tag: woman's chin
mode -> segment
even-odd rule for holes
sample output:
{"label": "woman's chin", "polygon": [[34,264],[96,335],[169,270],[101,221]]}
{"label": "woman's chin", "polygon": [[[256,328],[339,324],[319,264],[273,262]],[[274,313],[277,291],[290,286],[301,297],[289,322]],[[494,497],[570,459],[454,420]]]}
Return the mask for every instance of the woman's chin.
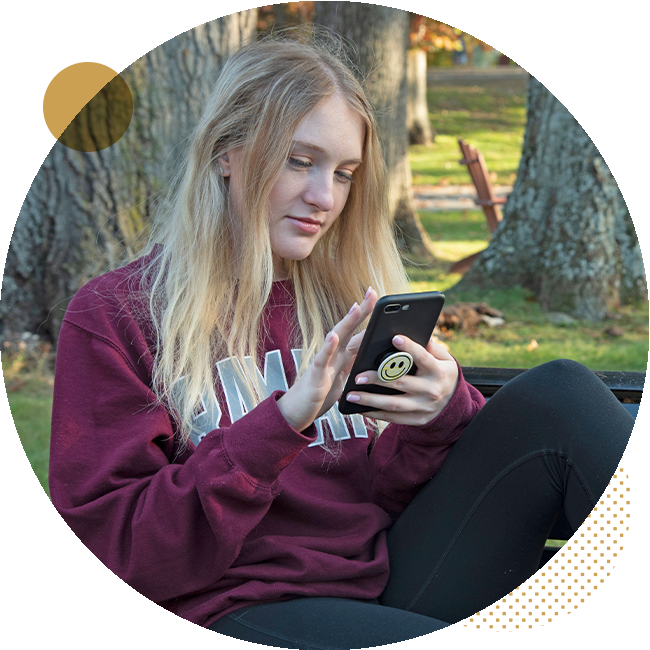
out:
{"label": "woman's chin", "polygon": [[293,261],[297,262],[302,261],[306,259],[310,256],[313,251],[313,246],[309,247],[295,248],[289,250],[281,251],[274,251],[275,255],[279,258],[285,261]]}

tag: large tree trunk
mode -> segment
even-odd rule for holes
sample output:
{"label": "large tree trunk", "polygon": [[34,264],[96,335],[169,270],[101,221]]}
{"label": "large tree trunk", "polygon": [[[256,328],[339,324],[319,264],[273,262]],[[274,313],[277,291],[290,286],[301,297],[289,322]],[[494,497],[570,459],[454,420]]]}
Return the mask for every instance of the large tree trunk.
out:
{"label": "large tree trunk", "polygon": [[413,144],[428,145],[433,142],[433,138],[428,109],[427,96],[427,54],[425,50],[418,48],[410,48],[407,53],[407,116],[406,121],[410,143]]}
{"label": "large tree trunk", "polygon": [[616,182],[593,142],[564,106],[535,78],[529,81],[527,125],[518,176],[505,208],[503,221],[494,234],[491,243],[455,288],[524,286],[532,290],[544,309],[570,312],[580,318],[596,321],[602,319],[607,311],[621,303],[647,298],[647,288],[640,248],[628,210]]}
{"label": "large tree trunk", "polygon": [[147,227],[155,202],[166,187],[180,152],[198,119],[227,55],[255,36],[257,13],[256,9],[230,15],[195,28],[170,40],[139,59],[121,73],[133,94],[134,112],[129,129],[117,143],[107,149],[93,153],[79,153],[56,143],[36,176],[20,212],[9,248],[3,282],[0,318],[4,332],[34,332],[55,342],[67,303],[80,286],[91,277],[113,268],[137,252],[137,234]]}
{"label": "large tree trunk", "polygon": [[314,22],[328,27],[352,41],[357,46],[359,67],[369,74],[366,84],[366,89],[375,110],[388,172],[390,207],[398,235],[398,242],[407,256],[420,261],[432,260],[431,244],[414,208],[410,165],[408,157],[408,132],[406,126],[406,63],[409,29],[409,13],[404,11],[377,5],[349,2],[315,2]]}

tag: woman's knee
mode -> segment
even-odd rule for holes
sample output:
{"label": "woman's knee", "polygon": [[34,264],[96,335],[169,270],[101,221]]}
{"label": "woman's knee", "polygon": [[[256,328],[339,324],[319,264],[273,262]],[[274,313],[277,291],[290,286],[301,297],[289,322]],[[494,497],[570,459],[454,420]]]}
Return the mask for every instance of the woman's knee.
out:
{"label": "woman's knee", "polygon": [[532,368],[522,373],[503,386],[492,398],[488,406],[494,415],[498,408],[500,415],[508,414],[508,419],[523,420],[531,425],[537,418],[557,424],[568,419],[573,420],[577,415],[619,407],[618,401],[597,375],[582,364],[569,359],[557,359]]}
{"label": "woman's knee", "polygon": [[604,384],[595,373],[579,362],[569,359],[556,359],[527,370],[510,382],[507,386],[512,385],[512,389],[517,389],[527,391],[533,391],[548,398],[552,395],[554,399],[562,401],[566,399],[580,399],[595,394],[606,395],[610,392]]}
{"label": "woman's knee", "polygon": [[549,379],[553,381],[572,381],[577,377],[581,378],[593,376],[593,372],[579,362],[569,359],[562,358],[550,361],[531,368],[524,373],[530,377],[535,377],[536,380],[545,379]]}

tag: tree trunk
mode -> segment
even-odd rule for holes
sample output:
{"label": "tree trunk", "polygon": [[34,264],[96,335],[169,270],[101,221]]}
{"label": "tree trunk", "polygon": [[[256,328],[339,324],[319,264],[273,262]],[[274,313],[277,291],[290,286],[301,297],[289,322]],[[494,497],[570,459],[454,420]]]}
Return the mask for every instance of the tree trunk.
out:
{"label": "tree trunk", "polygon": [[20,212],[9,248],[3,282],[0,321],[5,333],[31,331],[55,343],[67,303],[84,282],[134,256],[138,247],[137,234],[146,229],[156,201],[165,189],[184,145],[198,119],[223,63],[229,54],[255,36],[257,13],[255,9],[230,15],[195,28],[170,40],[136,61],[120,74],[129,85],[134,101],[133,119],[125,135],[113,146],[95,153],[79,153],[56,142],[35,178]]}
{"label": "tree trunk", "polygon": [[329,2],[316,2],[314,22],[330,28],[353,42],[357,47],[359,67],[368,73],[366,90],[374,107],[388,173],[390,210],[394,220],[400,247],[407,256],[418,261],[431,261],[433,257],[430,241],[414,208],[411,173],[408,155],[408,132],[406,126],[406,64],[409,29],[409,13],[401,10],[372,4],[333,1]]}
{"label": "tree trunk", "polygon": [[430,123],[427,100],[427,55],[425,50],[419,48],[407,50],[407,117],[406,122],[409,135],[410,144],[430,145],[433,141],[432,131]]}
{"label": "tree trunk", "polygon": [[518,176],[504,211],[504,217],[489,246],[454,289],[521,285],[532,290],[544,309],[569,312],[580,318],[595,321],[601,320],[607,311],[621,303],[647,298],[647,286],[639,244],[626,204],[612,175],[593,142],[568,111],[541,83],[531,77],[529,84],[527,124]]}

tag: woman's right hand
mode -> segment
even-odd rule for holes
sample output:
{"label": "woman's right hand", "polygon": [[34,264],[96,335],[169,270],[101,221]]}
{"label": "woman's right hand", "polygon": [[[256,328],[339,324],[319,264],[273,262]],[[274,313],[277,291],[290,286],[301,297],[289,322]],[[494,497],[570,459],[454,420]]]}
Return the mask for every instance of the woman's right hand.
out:
{"label": "woman's right hand", "polygon": [[329,410],[340,395],[355,358],[363,332],[353,336],[354,330],[371,314],[378,297],[373,289],[369,288],[360,306],[355,303],[348,313],[332,330],[326,337],[324,344],[309,367],[277,402],[279,409],[290,425],[298,431],[302,431],[311,425],[313,421]]}

